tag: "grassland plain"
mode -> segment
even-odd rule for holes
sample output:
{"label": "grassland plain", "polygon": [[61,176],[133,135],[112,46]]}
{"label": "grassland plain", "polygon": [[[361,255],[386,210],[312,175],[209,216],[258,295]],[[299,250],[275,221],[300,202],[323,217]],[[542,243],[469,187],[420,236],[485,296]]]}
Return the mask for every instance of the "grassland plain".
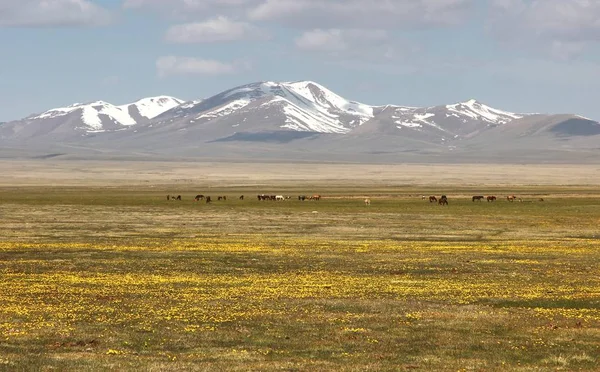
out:
{"label": "grassland plain", "polygon": [[[154,186],[0,187],[0,370],[229,370],[338,370],[543,371],[600,370],[600,191],[591,186],[488,186],[484,189],[471,186],[425,187],[353,184],[317,184],[203,188],[179,184]],[[447,193],[451,204],[445,208],[422,200],[421,195],[439,194]],[[255,195],[262,192],[294,196],[285,202],[259,202]],[[196,203],[191,199],[198,193],[228,196],[227,202]],[[470,201],[475,194],[496,194],[500,199],[494,203]],[[297,194],[323,194],[320,202],[298,202]],[[500,197],[510,194],[521,196],[525,202],[510,203]],[[166,194],[182,194],[184,201],[166,201]],[[361,199],[370,197],[373,205],[366,207]]]}

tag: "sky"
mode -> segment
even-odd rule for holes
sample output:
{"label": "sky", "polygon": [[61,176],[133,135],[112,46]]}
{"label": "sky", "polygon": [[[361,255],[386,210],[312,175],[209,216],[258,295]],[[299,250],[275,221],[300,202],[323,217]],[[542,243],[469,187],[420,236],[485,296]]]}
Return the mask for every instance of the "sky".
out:
{"label": "sky", "polygon": [[15,120],[56,107],[101,100],[116,104],[130,103],[144,97],[170,95],[185,100],[207,98],[229,88],[258,81],[315,81],[348,99],[374,105],[393,104],[415,106],[431,106],[475,99],[495,108],[522,113],[575,113],[600,121],[600,0],[81,0],[0,0],[0,121]]}

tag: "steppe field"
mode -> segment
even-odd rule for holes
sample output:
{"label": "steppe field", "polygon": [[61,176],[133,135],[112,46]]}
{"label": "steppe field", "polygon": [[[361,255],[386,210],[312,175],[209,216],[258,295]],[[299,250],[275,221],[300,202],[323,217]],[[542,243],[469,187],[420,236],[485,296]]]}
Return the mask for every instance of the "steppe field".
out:
{"label": "steppe field", "polygon": [[[0,371],[366,371],[600,371],[600,165],[392,165],[324,164],[59,161],[53,159],[34,161],[0,161]],[[421,196],[447,194],[449,206],[430,203]],[[258,201],[257,194],[290,195],[286,201]],[[497,195],[496,202],[472,202],[472,195]],[[321,201],[298,201],[298,195],[322,195]],[[211,195],[213,203],[194,202],[195,194]],[[167,201],[166,195],[182,195],[182,201]],[[508,202],[505,196],[515,194],[517,201]]]}

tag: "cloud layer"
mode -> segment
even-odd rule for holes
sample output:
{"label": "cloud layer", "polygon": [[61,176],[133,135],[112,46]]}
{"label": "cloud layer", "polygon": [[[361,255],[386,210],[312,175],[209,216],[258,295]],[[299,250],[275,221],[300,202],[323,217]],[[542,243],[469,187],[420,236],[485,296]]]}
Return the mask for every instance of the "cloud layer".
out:
{"label": "cloud layer", "polygon": [[490,30],[494,36],[506,43],[536,49],[542,49],[559,58],[566,58],[581,53],[592,44],[600,42],[600,0],[491,0],[490,7]]}
{"label": "cloud layer", "polygon": [[108,24],[111,19],[111,14],[106,9],[87,0],[0,0],[0,27],[62,27],[85,26],[95,26]]}
{"label": "cloud layer", "polygon": [[224,16],[220,16],[203,22],[189,23],[171,26],[168,30],[165,37],[166,40],[173,43],[209,43],[224,42],[246,40],[263,40],[268,38],[268,34],[252,24],[245,22],[234,21]]}

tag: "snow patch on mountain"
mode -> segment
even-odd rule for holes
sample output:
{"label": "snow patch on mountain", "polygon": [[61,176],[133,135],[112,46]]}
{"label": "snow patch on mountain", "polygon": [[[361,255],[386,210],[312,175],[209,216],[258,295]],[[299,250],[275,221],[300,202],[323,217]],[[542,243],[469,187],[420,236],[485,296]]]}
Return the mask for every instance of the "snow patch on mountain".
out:
{"label": "snow patch on mountain", "polygon": [[119,106],[119,108],[127,112],[131,106],[136,107],[140,115],[148,119],[153,119],[163,113],[184,103],[184,101],[173,97],[167,96],[159,96],[153,97],[144,98],[136,102],[127,105]]}
{"label": "snow patch on mountain", "polygon": [[30,120],[45,119],[52,119],[68,115],[77,112],[79,112],[82,122],[89,130],[96,132],[102,130],[103,126],[101,115],[105,115],[111,120],[117,124],[128,126],[135,125],[136,121],[131,117],[127,111],[122,109],[122,108],[103,101],[97,101],[86,104],[76,104],[66,107],[53,109],[36,116],[29,118]]}
{"label": "snow patch on mountain", "polygon": [[513,113],[492,108],[481,103],[473,99],[465,102],[445,106],[452,113],[458,115],[458,117],[465,116],[472,119],[484,121],[493,124],[505,124],[513,120],[522,118],[524,116]]}
{"label": "snow patch on mountain", "polygon": [[374,117],[373,107],[353,101],[349,101],[334,93],[317,83],[308,81],[309,82],[300,82],[288,83],[282,84],[292,91],[301,96],[307,100],[314,103],[316,107],[328,109],[356,116],[358,116],[359,124],[360,125]]}
{"label": "snow patch on mountain", "polygon": [[[198,118],[207,118],[222,117],[234,113],[243,115],[259,109],[269,111],[276,108],[284,117],[281,127],[301,131],[314,131],[324,133],[347,133],[353,128],[360,125],[374,117],[373,107],[344,99],[319,84],[309,81],[279,83],[268,81],[245,85],[227,91],[206,100],[197,107],[202,109]],[[264,101],[257,107],[245,108],[251,103],[258,100]],[[208,102],[214,103],[211,107],[203,108]],[[190,112],[193,112],[194,108],[189,106]]]}
{"label": "snow patch on mountain", "polygon": [[131,104],[116,106],[104,101],[97,101],[89,103],[78,103],[65,107],[51,109],[41,114],[32,116],[26,119],[31,121],[49,119],[54,119],[73,114],[79,115],[82,125],[74,127],[76,129],[81,129],[91,133],[96,133],[105,131],[105,121],[107,117],[113,125],[122,126],[132,126],[139,123],[129,114],[129,108],[135,106],[141,116],[148,119],[152,119],[160,114],[181,104],[183,101],[176,98],[165,96],[145,98]]}
{"label": "snow patch on mountain", "polygon": [[280,127],[300,131],[306,131],[324,133],[335,133],[344,134],[349,132],[350,130],[339,123],[337,117],[325,114],[321,112],[306,110],[299,106],[281,97],[278,97],[273,99],[270,103],[278,102],[286,117],[285,124]]}
{"label": "snow patch on mountain", "polygon": [[207,111],[198,116],[196,119],[201,119],[205,118],[212,119],[229,115],[245,107],[252,102],[248,99],[239,99],[228,103],[213,110]]}

